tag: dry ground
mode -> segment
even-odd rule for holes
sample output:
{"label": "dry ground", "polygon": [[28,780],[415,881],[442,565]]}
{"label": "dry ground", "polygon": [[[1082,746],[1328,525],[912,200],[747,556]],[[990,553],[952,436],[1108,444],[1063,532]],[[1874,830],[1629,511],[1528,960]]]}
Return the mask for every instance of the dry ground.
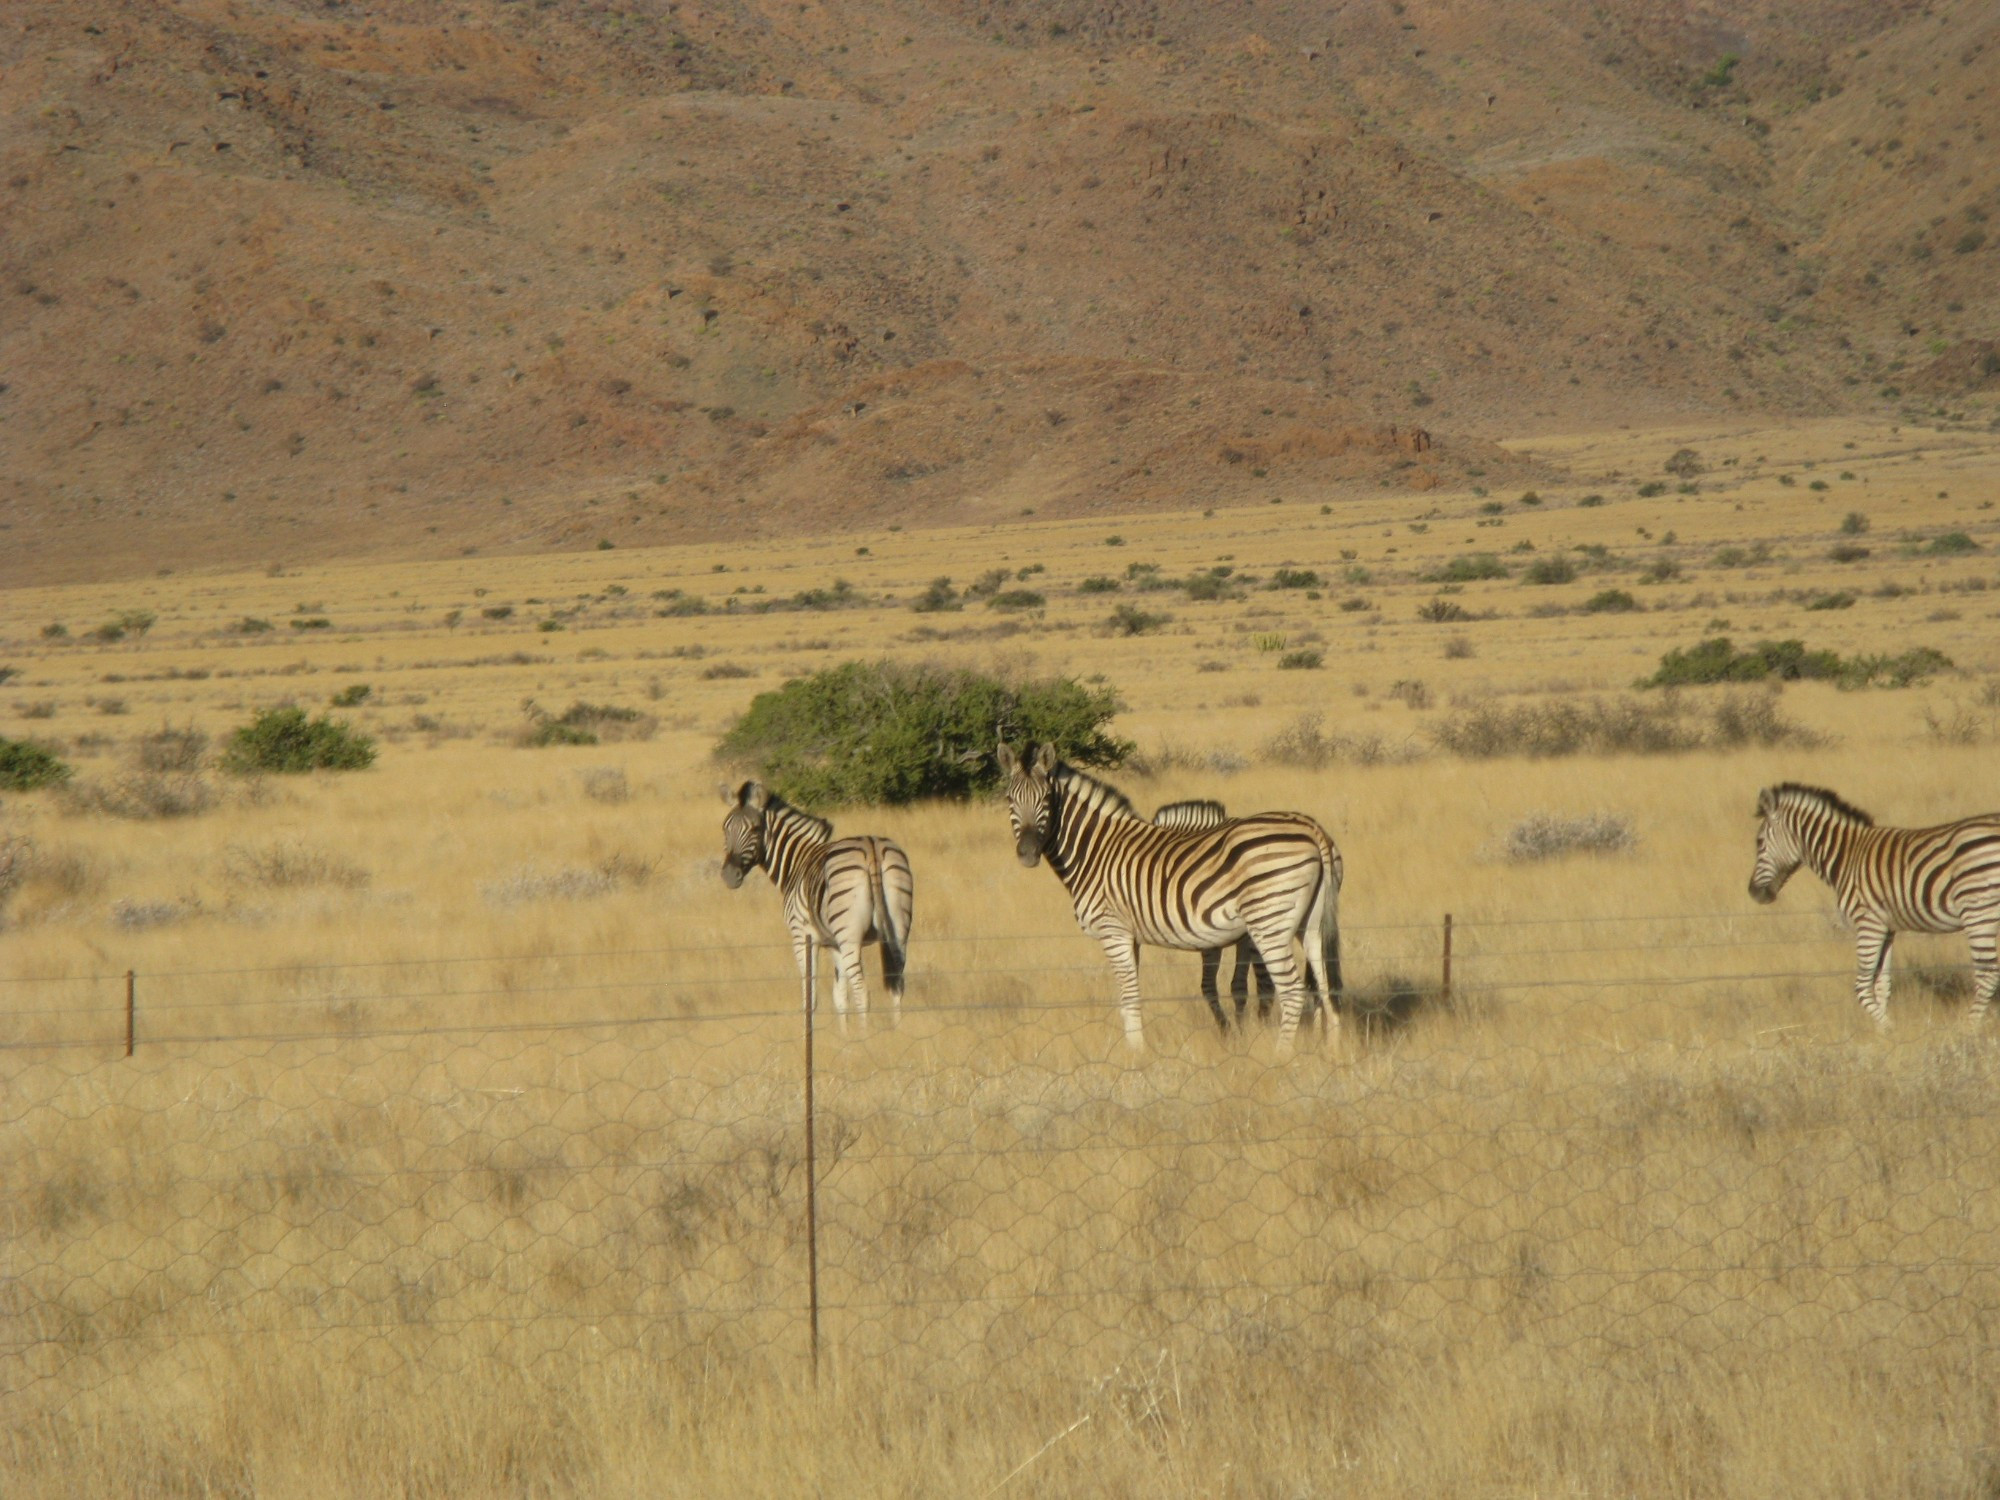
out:
{"label": "dry ground", "polygon": [[[1829,424],[1537,440],[1576,486],[1356,503],[1329,514],[1300,494],[1252,510],[758,544],[167,579],[0,595],[1,724],[65,746],[85,792],[8,796],[0,826],[35,849],[5,915],[0,1454],[10,1493],[507,1493],[1980,1494],[1995,1473],[1995,1052],[1958,1029],[1957,944],[1910,943],[1886,1039],[1866,1030],[1847,995],[1848,944],[1808,876],[1768,914],[1746,900],[1755,788],[1781,776],[1828,783],[1888,820],[1920,823],[1993,806],[1997,451],[1990,436]],[[806,1379],[797,997],[771,892],[720,886],[714,737],[754,694],[815,666],[877,654],[1109,678],[1150,770],[1116,777],[1145,805],[1193,794],[1317,814],[1345,851],[1349,978],[1376,1001],[1410,978],[1415,1008],[1277,1066],[1262,1039],[1218,1041],[1191,996],[1192,959],[1152,957],[1145,1060],[1120,1056],[1105,969],[1049,875],[1017,868],[992,805],[841,813],[906,842],[920,880],[911,994],[900,1027],[820,1040],[825,1373]],[[1717,633],[1864,653],[1935,647],[1958,667],[1907,690],[1789,686],[1777,712],[1824,741],[1640,756],[1466,759],[1436,749],[1436,730],[1475,710],[1618,697],[1667,650]],[[116,816],[189,788],[134,779],[137,742],[167,724],[221,732],[281,698],[312,706],[364,684],[347,717],[383,740],[371,771],[249,785],[199,772],[215,803],[187,818]],[[651,736],[578,748],[521,749],[525,701],[614,703],[657,718]],[[1510,865],[1497,843],[1530,813],[1626,817],[1631,851]],[[929,580],[1035,567],[1040,608],[912,612]],[[1281,764],[1266,747],[1310,712],[1340,744],[1320,768]],[[1232,600],[1137,587],[1221,563],[1260,580]],[[1496,552],[1514,576],[1455,587],[1422,578],[1470,552]],[[1454,1002],[1427,995],[1445,911],[1458,920]],[[753,612],[846,578],[861,604]],[[125,970],[139,973],[139,1055],[121,1058]],[[1582,569],[1571,583],[1526,584],[1524,566],[1563,553]],[[1172,618],[1131,637],[1103,623],[1126,603]],[[87,632],[132,609],[158,621],[115,642]],[[1661,466],[1683,445],[1701,456],[1690,495]],[[1607,615],[1581,606],[1614,587],[1643,607]],[[1319,573],[1319,587],[1266,588],[1281,567]],[[1439,598],[1470,618],[1418,619]]]}

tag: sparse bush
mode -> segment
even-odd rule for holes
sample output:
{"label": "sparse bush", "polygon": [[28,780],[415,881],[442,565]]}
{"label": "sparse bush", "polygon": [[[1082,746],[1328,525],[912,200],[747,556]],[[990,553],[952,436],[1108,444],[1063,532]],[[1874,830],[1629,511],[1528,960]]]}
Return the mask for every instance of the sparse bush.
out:
{"label": "sparse bush", "polygon": [[1101,575],[1084,578],[1077,586],[1077,592],[1081,594],[1093,594],[1117,592],[1122,586],[1118,580]]}
{"label": "sparse bush", "polygon": [[1440,597],[1435,597],[1418,608],[1417,617],[1421,620],[1433,623],[1449,623],[1465,621],[1471,618],[1469,612],[1454,601]]}
{"label": "sparse bush", "polygon": [[630,787],[625,772],[619,767],[593,767],[583,773],[582,782],[584,795],[593,801],[608,805],[619,805],[630,799]]}
{"label": "sparse bush", "polygon": [[1621,753],[1655,754],[1750,745],[1807,747],[1821,743],[1820,737],[1783,717],[1775,693],[1728,696],[1705,703],[1688,701],[1671,694],[1652,699],[1551,699],[1506,705],[1489,701],[1452,713],[1429,727],[1434,743],[1446,753],[1474,759],[1516,755],[1535,758]]}
{"label": "sparse bush", "polygon": [[1598,493],[1591,493],[1582,497],[1577,503],[1580,508],[1596,508],[1605,504],[1605,497]]}
{"label": "sparse bush", "polygon": [[1569,558],[1558,555],[1538,559],[1530,564],[1523,574],[1523,582],[1534,585],[1557,585],[1572,582],[1578,574],[1575,565]]}
{"label": "sparse bush", "polygon": [[112,925],[122,930],[133,931],[174,924],[202,915],[202,904],[193,898],[171,901],[145,902],[123,899],[114,903],[109,914]]}
{"label": "sparse bush", "polygon": [[225,851],[223,865],[225,878],[235,885],[281,890],[326,887],[357,889],[369,883],[368,872],[317,846],[295,840],[281,840],[262,847],[232,845]]}
{"label": "sparse bush", "polygon": [[315,631],[332,629],[332,623],[329,618],[321,616],[294,616],[288,620],[289,627],[297,631]]}
{"label": "sparse bush", "polygon": [[1961,531],[1942,534],[1933,538],[1919,550],[1925,555],[1936,556],[1955,556],[1968,554],[1979,550],[1979,546],[1968,534]]}
{"label": "sparse bush", "polygon": [[1852,544],[1837,544],[1828,551],[1829,559],[1837,563],[1850,563],[1864,560],[1871,555],[1871,548]]}
{"label": "sparse bush", "polygon": [[1002,590],[992,595],[988,602],[990,608],[1002,611],[1018,611],[1041,608],[1046,605],[1046,598],[1042,593],[1027,589]]}
{"label": "sparse bush", "polygon": [[1062,678],[1015,682],[945,666],[848,662],[759,695],[717,746],[718,759],[753,770],[786,797],[808,806],[907,802],[928,797],[963,798],[988,791],[999,783],[993,750],[998,743],[1053,742],[1064,759],[1083,767],[1119,765],[1134,748],[1104,728],[1121,706],[1113,689]]}
{"label": "sparse bush", "polygon": [[[530,701],[525,707],[530,723],[516,742],[525,747],[588,745],[611,741],[651,739],[658,729],[658,719],[637,709],[577,701],[559,715],[552,716]],[[715,672],[711,667],[704,675]]]}
{"label": "sparse bush", "polygon": [[0,790],[24,792],[58,784],[69,779],[73,771],[51,750],[33,742],[0,738]]}
{"label": "sparse bush", "polygon": [[330,717],[309,718],[304,709],[292,706],[269,709],[250,724],[234,730],[223,752],[223,769],[241,775],[261,773],[298,774],[316,770],[357,770],[371,765],[377,755],[373,739]]}
{"label": "sparse bush", "polygon": [[941,576],[933,579],[924,591],[912,600],[911,608],[918,612],[932,612],[955,611],[963,608],[963,602],[957,595],[948,576]]}
{"label": "sparse bush", "polygon": [[1368,765],[1402,763],[1416,758],[1420,752],[1407,741],[1393,745],[1378,733],[1351,735],[1327,732],[1323,714],[1315,711],[1303,713],[1261,746],[1261,758],[1268,764],[1307,769],[1321,769],[1334,764]]}
{"label": "sparse bush", "polygon": [[583,900],[599,898],[625,888],[637,889],[648,883],[657,867],[655,862],[616,853],[591,866],[522,867],[482,887],[482,895],[490,903],[501,908],[553,900]]}
{"label": "sparse bush", "polygon": [[1682,480],[1691,480],[1703,471],[1705,467],[1696,451],[1682,446],[1666,462],[1663,467],[1666,472]]}
{"label": "sparse bush", "polygon": [[1371,602],[1365,598],[1359,597],[1351,597],[1341,601],[1338,607],[1340,611],[1350,613],[1357,613],[1366,611],[1372,608]]}
{"label": "sparse bush", "polygon": [[52,622],[43,626],[40,633],[44,639],[53,640],[62,640],[68,638],[69,634],[67,626],[59,622]]}
{"label": "sparse bush", "polygon": [[25,880],[34,855],[35,847],[32,841],[24,835],[0,834],[0,919],[4,919],[6,903]]}
{"label": "sparse bush", "polygon": [[1629,818],[1603,813],[1570,816],[1534,813],[1508,829],[1499,852],[1510,863],[1536,862],[1574,853],[1619,853],[1636,847],[1637,840]]}
{"label": "sparse bush", "polygon": [[704,668],[700,675],[703,680],[745,679],[755,675],[752,669],[730,662],[719,662]]}
{"label": "sparse bush", "polygon": [[271,632],[276,628],[269,619],[245,616],[231,628],[234,633],[248,635]]}
{"label": "sparse bush", "polygon": [[510,604],[501,604],[482,607],[481,614],[484,618],[495,621],[503,621],[511,617],[514,612],[514,606]]}
{"label": "sparse bush", "polygon": [[1637,486],[1637,493],[1640,498],[1652,498],[1666,493],[1667,485],[1661,481],[1648,481]]}
{"label": "sparse bush", "polygon": [[1386,695],[1413,710],[1422,710],[1431,707],[1432,697],[1426,683],[1416,679],[1401,679],[1393,683]]}
{"label": "sparse bush", "polygon": [[1315,570],[1287,568],[1280,567],[1265,586],[1272,590],[1321,588],[1323,580]]}
{"label": "sparse bush", "polygon": [[803,610],[829,610],[843,608],[865,602],[848,580],[837,578],[830,587],[804,590],[794,594],[789,602],[791,608]]}
{"label": "sparse bush", "polygon": [[1841,610],[1849,608],[1855,603],[1858,596],[1850,590],[1820,594],[1807,601],[1804,607],[1808,612],[1817,612]]}
{"label": "sparse bush", "polygon": [[1678,562],[1670,558],[1662,557],[1647,566],[1639,575],[1642,584],[1659,584],[1674,580],[1680,576],[1681,570]]}
{"label": "sparse bush", "polygon": [[368,700],[373,690],[368,684],[352,684],[330,697],[329,704],[333,707],[352,707],[357,706]]}
{"label": "sparse bush", "polygon": [[1496,554],[1483,552],[1456,556],[1442,568],[1422,577],[1422,581],[1432,583],[1460,583],[1508,577],[1509,570]]}
{"label": "sparse bush", "polygon": [[1469,638],[1461,635],[1450,638],[1444,645],[1443,654],[1445,658],[1454,660],[1471,658],[1476,655],[1473,643]]}
{"label": "sparse bush", "polygon": [[1324,659],[1323,651],[1311,648],[1301,648],[1289,651],[1281,655],[1277,664],[1280,670],[1315,670],[1322,667]]}
{"label": "sparse bush", "polygon": [[1113,635],[1134,636],[1152,632],[1170,623],[1172,617],[1168,614],[1148,611],[1130,603],[1120,605],[1105,622],[1107,628]]}
{"label": "sparse bush", "polygon": [[1642,607],[1629,591],[1614,588],[1604,590],[1588,599],[1581,608],[1588,613],[1620,613],[1637,611]]}
{"label": "sparse bush", "polygon": [[1867,655],[1854,657],[1844,664],[1838,681],[1843,688],[1881,687],[1899,689],[1922,684],[1938,673],[1953,668],[1951,659],[1933,648],[1918,647],[1893,655]]}

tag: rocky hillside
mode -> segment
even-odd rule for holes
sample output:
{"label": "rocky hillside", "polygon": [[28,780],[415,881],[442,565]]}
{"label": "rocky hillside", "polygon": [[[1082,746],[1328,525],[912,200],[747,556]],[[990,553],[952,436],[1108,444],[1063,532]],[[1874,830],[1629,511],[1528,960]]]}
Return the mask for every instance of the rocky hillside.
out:
{"label": "rocky hillside", "polygon": [[0,581],[289,558],[643,542],[716,534],[1215,504],[1520,474],[1489,440],[1506,432],[1728,412],[1977,407],[1999,387],[2000,148],[2000,11],[1980,0],[1557,1],[1535,8],[1440,0],[1319,6],[1264,0],[179,0],[17,0],[0,23]]}

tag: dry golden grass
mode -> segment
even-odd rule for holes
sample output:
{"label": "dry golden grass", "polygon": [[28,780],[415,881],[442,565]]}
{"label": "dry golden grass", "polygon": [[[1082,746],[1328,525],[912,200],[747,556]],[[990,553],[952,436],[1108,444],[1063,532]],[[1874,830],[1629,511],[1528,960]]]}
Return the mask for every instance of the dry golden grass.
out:
{"label": "dry golden grass", "polygon": [[[1874,1036],[1849,1000],[1850,945],[1808,876],[1768,914],[1746,900],[1755,788],[1781,776],[1822,781],[1899,823],[1987,809],[1997,758],[1981,684],[1995,670],[1991,441],[1832,428],[1577,439],[1563,459],[1612,479],[1489,516],[1481,496],[1440,496],[1412,531],[1405,501],[1320,516],[1316,502],[1157,521],[898,534],[735,557],[715,548],[209,578],[8,594],[0,702],[54,706],[6,731],[47,733],[101,786],[132,774],[137,738],[168,723],[220,733],[286,694],[312,706],[366,682],[348,716],[385,739],[378,767],[358,775],[214,784],[216,805],[189,818],[125,820],[51,793],[7,798],[0,829],[36,847],[0,935],[4,1057],[0,1457],[9,1493],[1382,1494],[1925,1495],[1984,1492],[1994,1476],[2000,1053],[1958,1028],[1954,940],[1904,942],[1890,1036]],[[992,806],[842,813],[906,844],[920,884],[903,1024],[819,1044],[825,1364],[816,1392],[806,1373],[797,993],[773,893],[721,887],[715,733],[784,674],[876,652],[1042,671],[1104,671],[1131,705],[1121,725],[1166,772],[1116,777],[1145,805],[1192,795],[1314,812],[1344,849],[1348,978],[1365,994],[1436,975],[1441,915],[1456,917],[1456,996],[1276,1065],[1266,1039],[1218,1040],[1192,990],[1192,956],[1149,955],[1146,1058],[1122,1056],[1105,967],[1050,876],[1017,868]],[[1829,743],[1673,756],[1275,766],[1258,749],[1303,712],[1400,748],[1467,702],[1615,693],[1724,616],[1738,641],[1792,634],[1846,653],[1934,645],[1964,670],[1906,692],[1787,688],[1781,710]],[[1005,561],[1050,599],[1015,630],[983,607],[657,617],[656,589],[765,600],[833,582],[905,600],[940,573],[964,582]],[[1449,596],[1486,620],[1418,622],[1445,559],[1522,541],[1681,561],[1678,581],[1588,571],[1568,586],[1476,582]],[[1243,570],[1372,568],[1369,584],[1196,604],[1173,594],[1076,595],[1079,579],[1150,561],[1177,575],[1227,555]],[[613,702],[658,716],[655,737],[575,749],[517,749],[523,700]],[[1634,850],[1516,865],[1494,856],[1508,828],[1534,812],[1630,818]],[[44,644],[45,620],[82,629],[135,607],[161,616],[138,640]],[[1629,498],[1685,442],[1711,465],[1698,495]],[[1900,556],[1896,535],[1966,530],[1983,549],[1964,557]],[[1641,614],[1533,613],[1614,585],[1645,600]],[[1116,602],[1171,612],[1162,635],[1095,634]],[[1827,561],[1848,509],[1871,515],[1867,560]],[[1320,670],[1279,671],[1258,636],[1323,649]],[[139,1056],[122,1059],[124,970],[139,972]],[[1763,541],[1770,561],[1723,569],[1714,550]],[[1973,729],[1947,744],[1925,724],[1957,706]],[[1852,607],[1806,612],[1802,600],[1844,586]],[[335,628],[291,632],[295,606]]]}

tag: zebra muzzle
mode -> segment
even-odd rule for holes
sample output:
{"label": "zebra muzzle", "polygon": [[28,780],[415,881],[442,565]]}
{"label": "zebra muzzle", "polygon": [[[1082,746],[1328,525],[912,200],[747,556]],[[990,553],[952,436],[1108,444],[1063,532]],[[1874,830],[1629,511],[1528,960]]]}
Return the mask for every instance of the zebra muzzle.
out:
{"label": "zebra muzzle", "polygon": [[733,861],[725,859],[721,864],[720,869],[721,878],[726,886],[732,890],[740,887],[744,878],[744,871]]}

